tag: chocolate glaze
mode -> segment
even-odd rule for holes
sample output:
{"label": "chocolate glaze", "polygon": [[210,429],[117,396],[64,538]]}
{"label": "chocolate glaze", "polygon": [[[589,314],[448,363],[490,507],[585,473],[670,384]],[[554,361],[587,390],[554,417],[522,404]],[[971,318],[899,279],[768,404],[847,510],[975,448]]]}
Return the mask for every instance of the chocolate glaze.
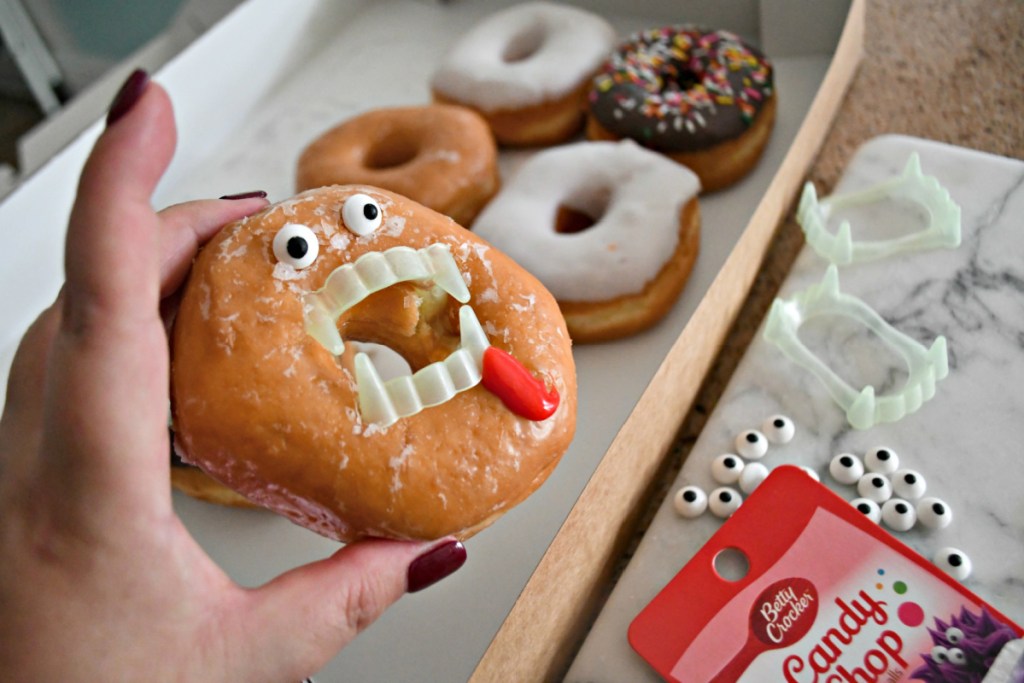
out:
{"label": "chocolate glaze", "polygon": [[678,26],[644,31],[634,35],[616,51],[593,80],[589,94],[590,113],[606,130],[660,152],[689,152],[703,150],[740,135],[747,130],[774,92],[772,66],[762,53],[733,34],[725,31],[709,31],[690,26]]}

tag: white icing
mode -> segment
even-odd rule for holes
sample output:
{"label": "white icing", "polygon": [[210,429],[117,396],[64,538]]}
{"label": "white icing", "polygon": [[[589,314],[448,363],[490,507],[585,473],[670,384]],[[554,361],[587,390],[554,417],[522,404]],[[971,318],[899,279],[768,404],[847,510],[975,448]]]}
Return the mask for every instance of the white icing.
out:
{"label": "white icing", "polygon": [[[472,230],[518,262],[540,280],[560,301],[597,301],[640,292],[674,252],[678,244],[680,208],[699,192],[699,180],[690,170],[628,140],[620,142],[582,142],[540,152],[522,166],[475,222]],[[571,234],[556,233],[554,224],[558,208],[563,205],[587,213],[602,213],[598,221],[586,230]]]}
{"label": "white icing", "polygon": [[448,97],[489,111],[534,105],[566,95],[597,70],[610,53],[616,42],[615,31],[606,20],[585,10],[543,2],[533,2],[515,6],[492,15],[470,30],[446,55],[432,81],[433,88]]}

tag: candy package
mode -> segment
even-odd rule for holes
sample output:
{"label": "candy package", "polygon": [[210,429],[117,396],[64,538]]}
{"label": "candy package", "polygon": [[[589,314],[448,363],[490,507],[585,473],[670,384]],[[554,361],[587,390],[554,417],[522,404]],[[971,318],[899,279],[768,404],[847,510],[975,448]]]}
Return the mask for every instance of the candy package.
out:
{"label": "candy package", "polygon": [[667,680],[682,683],[774,682],[799,683],[895,683],[899,681],[970,683],[983,682],[1002,651],[1018,647],[1023,629],[795,466],[777,467],[728,521],[632,622],[629,632],[630,645]]}

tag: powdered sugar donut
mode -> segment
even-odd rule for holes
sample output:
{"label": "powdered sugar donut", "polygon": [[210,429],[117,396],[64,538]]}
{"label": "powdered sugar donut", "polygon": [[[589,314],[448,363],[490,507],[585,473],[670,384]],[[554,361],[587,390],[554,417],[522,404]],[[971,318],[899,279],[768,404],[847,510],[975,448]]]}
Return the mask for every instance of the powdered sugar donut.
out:
{"label": "powdered sugar donut", "polygon": [[610,339],[632,334],[657,322],[667,313],[685,285],[698,252],[700,228],[697,176],[686,168],[628,141],[617,142],[582,142],[540,152],[530,159],[479,216],[473,230],[517,261],[541,280],[558,301],[574,341],[586,342]]}
{"label": "powdered sugar donut", "polygon": [[603,18],[581,9],[544,2],[534,2],[515,6],[494,14],[470,30],[447,54],[433,77],[432,88],[435,101],[465,105],[479,111],[489,123],[499,143],[507,145],[531,145],[550,144],[567,139],[582,126],[582,109],[589,80],[610,52],[616,41],[614,30]]}

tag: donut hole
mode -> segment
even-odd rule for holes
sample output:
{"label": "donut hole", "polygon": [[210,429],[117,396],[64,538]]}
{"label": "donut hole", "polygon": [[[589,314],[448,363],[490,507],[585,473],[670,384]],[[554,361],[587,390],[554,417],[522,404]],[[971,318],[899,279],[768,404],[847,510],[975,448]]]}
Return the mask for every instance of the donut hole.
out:
{"label": "donut hole", "polygon": [[419,144],[407,136],[390,136],[378,141],[369,147],[364,158],[364,164],[368,169],[377,170],[384,170],[399,167],[413,160],[419,153]]}
{"label": "donut hole", "polygon": [[588,213],[569,207],[563,206],[559,206],[557,210],[555,221],[555,231],[560,234],[573,234],[585,231],[596,223],[599,217],[592,216]]}
{"label": "donut hole", "polygon": [[[411,374],[434,362],[441,361],[459,346],[458,303],[441,290],[412,283],[400,283],[373,294],[344,313],[338,320],[339,333],[346,342],[357,342],[353,347],[368,345],[391,365],[398,367],[397,355],[404,363],[402,374]],[[390,353],[379,351],[380,347],[387,349]]]}
{"label": "donut hole", "polygon": [[510,39],[501,54],[502,61],[507,64],[512,64],[525,61],[537,54],[546,40],[546,32],[543,26],[534,24],[523,28]]}
{"label": "donut hole", "polygon": [[671,77],[666,86],[666,90],[675,91],[689,91],[702,82],[703,78],[701,74],[689,68],[681,68],[678,73]]}
{"label": "donut hole", "polygon": [[554,229],[557,234],[578,234],[595,226],[604,217],[611,200],[611,191],[606,188],[599,188],[573,197],[563,202],[557,207],[554,220]]}

